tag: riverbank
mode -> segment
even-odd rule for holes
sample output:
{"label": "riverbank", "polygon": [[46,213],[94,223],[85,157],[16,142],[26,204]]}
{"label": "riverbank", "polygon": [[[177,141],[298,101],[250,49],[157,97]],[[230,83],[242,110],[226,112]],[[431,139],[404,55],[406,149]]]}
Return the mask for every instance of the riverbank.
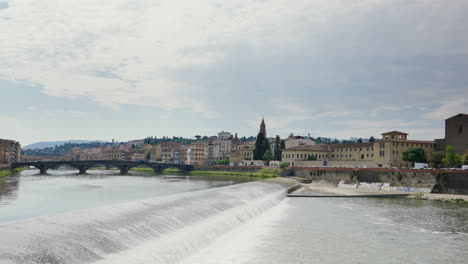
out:
{"label": "riverbank", "polygon": [[193,171],[189,173],[191,174],[189,175],[202,175],[200,176],[206,175],[210,175],[229,176],[233,176],[252,177],[267,178],[271,178],[278,177],[278,175],[277,174],[265,173],[258,172],[254,173],[246,172],[239,172],[219,171]]}
{"label": "riverbank", "polygon": [[9,176],[15,175],[21,172],[22,171],[26,170],[28,168],[18,168],[13,170],[13,175],[12,173],[10,169],[8,168],[9,169],[4,169],[0,170],[0,180],[7,179],[5,178],[11,177]]}
{"label": "riverbank", "polygon": [[449,202],[468,203],[468,195],[437,194],[427,193],[411,193],[400,191],[373,190],[359,189],[337,188],[334,184],[325,182],[315,182],[308,184],[302,184],[302,187],[293,193],[292,196],[321,197],[358,197],[396,197],[400,196],[402,197],[406,196],[407,198],[414,199],[429,200]]}

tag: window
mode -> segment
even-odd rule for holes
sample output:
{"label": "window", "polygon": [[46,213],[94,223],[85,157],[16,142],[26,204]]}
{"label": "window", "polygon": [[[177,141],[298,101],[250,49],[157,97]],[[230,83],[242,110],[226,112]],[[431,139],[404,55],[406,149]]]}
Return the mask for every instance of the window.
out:
{"label": "window", "polygon": [[461,124],[459,124],[457,129],[457,133],[458,135],[462,135],[463,133],[463,125]]}

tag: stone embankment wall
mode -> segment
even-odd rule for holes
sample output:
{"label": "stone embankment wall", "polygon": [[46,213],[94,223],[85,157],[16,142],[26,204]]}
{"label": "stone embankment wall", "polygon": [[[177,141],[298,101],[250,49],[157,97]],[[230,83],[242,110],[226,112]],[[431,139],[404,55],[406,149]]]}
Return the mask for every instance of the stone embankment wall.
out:
{"label": "stone embankment wall", "polygon": [[392,186],[401,187],[399,186],[419,188],[431,188],[435,192],[454,194],[468,194],[468,171],[455,171],[433,170],[409,170],[387,169],[362,169],[340,168],[303,168],[295,167],[290,169],[293,175],[310,179],[314,181],[318,181],[322,180],[337,184],[343,179],[348,183],[371,182],[379,182],[388,183]]}

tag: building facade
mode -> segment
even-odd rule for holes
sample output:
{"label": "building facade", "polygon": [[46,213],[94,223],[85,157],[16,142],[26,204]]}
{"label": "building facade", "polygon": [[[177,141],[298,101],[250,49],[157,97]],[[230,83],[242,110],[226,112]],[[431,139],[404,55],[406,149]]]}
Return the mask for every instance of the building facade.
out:
{"label": "building facade", "polygon": [[0,163],[6,164],[14,162],[20,162],[21,160],[21,147],[20,143],[12,140],[0,139]]}
{"label": "building facade", "polygon": [[459,114],[445,120],[445,138],[436,140],[436,146],[438,151],[445,151],[446,146],[453,146],[456,153],[462,155],[468,151],[468,114]]}
{"label": "building facade", "polygon": [[403,161],[403,152],[414,147],[418,147],[423,148],[428,157],[435,149],[435,141],[407,140],[408,133],[396,131],[392,131],[382,134],[382,139],[374,142],[364,143],[342,144],[334,144],[310,146],[300,146],[282,150],[282,160],[293,166],[297,165],[299,160],[301,164],[307,164],[303,161],[316,160],[316,162],[309,162],[315,165],[336,166],[340,166],[344,165],[354,167],[370,166],[375,167],[383,167],[388,168],[392,167],[403,168],[408,168],[412,166],[411,162]]}

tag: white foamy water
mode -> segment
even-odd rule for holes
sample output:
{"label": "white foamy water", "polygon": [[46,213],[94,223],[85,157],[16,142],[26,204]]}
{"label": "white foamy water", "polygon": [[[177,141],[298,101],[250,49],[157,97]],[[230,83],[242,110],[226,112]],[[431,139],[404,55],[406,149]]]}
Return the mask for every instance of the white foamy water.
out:
{"label": "white foamy water", "polygon": [[0,263],[146,263],[176,263],[196,252],[224,234],[273,207],[285,197],[285,188],[276,184],[257,182],[251,182],[237,185],[188,193],[178,197],[150,199],[47,216],[0,224]]}

